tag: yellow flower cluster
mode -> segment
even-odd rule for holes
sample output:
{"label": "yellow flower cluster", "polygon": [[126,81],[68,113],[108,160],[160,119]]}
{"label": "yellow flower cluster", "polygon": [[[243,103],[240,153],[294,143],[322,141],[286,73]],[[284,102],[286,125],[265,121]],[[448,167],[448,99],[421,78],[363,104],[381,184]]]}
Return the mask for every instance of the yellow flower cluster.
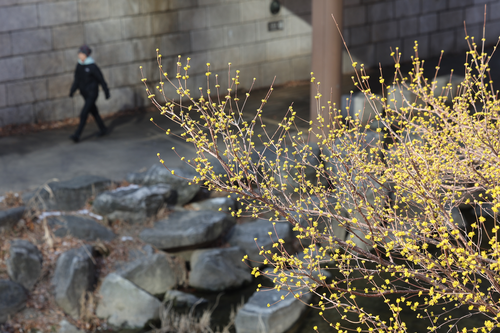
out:
{"label": "yellow flower cluster", "polygon": [[[357,117],[346,116],[331,101],[322,106],[322,95],[317,92],[317,118],[306,122],[299,120],[292,106],[278,125],[265,124],[263,110],[273,91],[272,86],[254,114],[242,111],[252,91],[238,98],[239,70],[229,79],[227,93],[214,97],[210,89],[212,74],[207,63],[207,89],[200,88],[196,98],[187,87],[189,60],[183,66],[179,57],[175,79],[170,79],[158,60],[161,80],[156,88],[165,101],[161,102],[150,91],[144,78],[147,95],[162,114],[176,124],[181,132],[166,130],[196,147],[197,157],[186,162],[198,173],[193,180],[211,190],[238,193],[243,208],[232,212],[233,216],[265,217],[273,222],[286,221],[292,224],[302,255],[295,255],[286,251],[284,241],[273,233],[269,236],[277,240],[271,249],[260,248],[264,263],[273,269],[265,272],[255,267],[252,272],[254,276],[266,275],[272,279],[277,290],[285,290],[300,300],[305,293],[315,293],[318,302],[310,305],[320,311],[337,310],[339,322],[329,324],[338,332],[406,332],[411,330],[402,318],[404,313],[415,312],[416,318],[427,318],[429,332],[445,328],[455,332],[490,332],[500,327],[500,258],[498,213],[500,206],[500,103],[489,76],[489,55],[470,38],[464,77],[458,85],[452,80],[442,83],[424,76],[424,61],[419,59],[417,43],[410,73],[401,72],[399,49],[392,54],[395,60],[394,79],[389,85],[381,75],[382,95],[372,93],[364,66],[353,63],[356,73],[353,77],[356,87],[366,95],[366,108],[372,110],[379,127],[372,130]],[[388,315],[368,313],[360,304],[362,298],[381,299]],[[170,83],[178,94],[178,100],[166,96],[163,86]],[[469,328],[463,318],[476,316],[482,319]],[[219,90],[220,84],[215,74],[215,89]],[[468,214],[468,224],[460,218]],[[316,82],[311,72],[311,82]]]}

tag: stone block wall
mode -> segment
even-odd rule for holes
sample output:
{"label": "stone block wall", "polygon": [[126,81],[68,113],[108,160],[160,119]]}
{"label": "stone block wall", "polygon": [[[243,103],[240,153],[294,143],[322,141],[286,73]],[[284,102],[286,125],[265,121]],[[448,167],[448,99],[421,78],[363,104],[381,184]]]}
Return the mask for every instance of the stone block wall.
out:
{"label": "stone block wall", "polygon": [[[159,76],[156,66],[156,47],[162,52],[164,68],[175,75],[177,55],[191,58],[190,87],[206,86],[206,63],[210,61],[212,73],[220,73],[222,89],[227,81],[227,62],[233,62],[232,70],[241,69],[241,85],[247,88],[251,85],[253,77],[257,78],[256,87],[268,86],[276,75],[276,83],[308,79],[310,70],[311,36],[311,0],[284,0],[281,12],[275,16],[270,13],[268,0],[0,0],[0,127],[11,124],[34,123],[59,120],[78,116],[83,103],[81,96],[68,97],[79,46],[86,42],[94,50],[92,55],[102,70],[110,88],[111,100],[105,100],[101,92],[98,102],[99,111],[104,115],[149,104],[141,80],[139,66],[143,66],[144,73],[152,86]],[[269,21],[283,21],[283,30],[268,32]]]}
{"label": "stone block wall", "polygon": [[[484,6],[487,5],[486,22],[486,44],[491,45],[496,43],[500,35],[500,1],[496,0],[344,0],[344,36],[355,61],[363,63],[367,66],[389,65],[395,63],[389,53],[398,46],[404,60],[410,60],[414,52],[414,42],[418,41],[420,58],[438,57],[442,49],[446,54],[462,52],[468,48],[465,38],[464,25],[465,20],[468,34],[475,37],[477,42],[481,43],[484,14]],[[350,72],[352,68],[348,58],[344,55],[343,72]]]}
{"label": "stone block wall", "polygon": [[[206,86],[206,63],[210,61],[212,74],[218,73],[222,91],[227,87],[227,63],[232,62],[232,70],[241,69],[241,87],[250,88],[253,78],[257,79],[254,87],[268,87],[276,76],[275,85],[309,78],[311,55],[311,0],[281,0],[282,8],[279,14],[273,15],[269,11],[270,0],[0,0],[0,127],[11,124],[36,123],[77,117],[83,102],[79,96],[68,98],[78,46],[86,42],[94,49],[93,56],[103,72],[111,90],[111,100],[98,99],[98,107],[104,115],[149,104],[142,85],[139,66],[143,65],[145,74],[152,86],[159,77],[156,65],[156,48],[160,48],[164,67],[170,74],[175,74],[178,55],[191,58],[189,89]],[[500,33],[500,0],[344,0],[344,35],[355,61],[371,66],[391,64],[390,47],[400,47],[404,59],[409,59],[413,51],[413,42],[418,39],[420,57],[435,57],[442,49],[449,53],[466,50],[462,23],[465,19],[470,35],[481,36],[484,4],[488,4],[486,37],[489,44],[495,43]],[[268,31],[268,22],[281,21],[282,30]],[[343,56],[343,71],[348,74],[352,69],[348,58]],[[167,88],[169,96],[174,95],[173,89]]]}

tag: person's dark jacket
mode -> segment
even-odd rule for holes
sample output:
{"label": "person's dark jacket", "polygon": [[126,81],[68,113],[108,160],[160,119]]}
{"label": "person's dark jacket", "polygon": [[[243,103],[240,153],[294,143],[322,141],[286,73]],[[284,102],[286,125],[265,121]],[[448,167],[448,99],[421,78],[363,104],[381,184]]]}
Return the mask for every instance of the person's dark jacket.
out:
{"label": "person's dark jacket", "polygon": [[86,64],[82,64],[78,63],[75,70],[74,79],[70,92],[70,96],[74,96],[73,95],[78,88],[82,95],[98,95],[98,85],[100,84],[104,91],[106,98],[110,96],[108,87],[100,70],[95,63]]}

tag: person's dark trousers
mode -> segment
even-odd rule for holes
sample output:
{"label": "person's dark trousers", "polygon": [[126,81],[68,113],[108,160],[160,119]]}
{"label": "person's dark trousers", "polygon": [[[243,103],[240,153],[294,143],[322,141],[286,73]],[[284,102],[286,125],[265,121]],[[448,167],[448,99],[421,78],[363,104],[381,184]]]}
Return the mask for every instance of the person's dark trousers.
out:
{"label": "person's dark trousers", "polygon": [[98,112],[98,110],[95,104],[98,94],[82,94],[85,101],[85,103],[81,111],[80,118],[80,122],[78,127],[74,135],[78,139],[82,132],[86,123],[89,113],[93,116],[99,128],[101,133],[105,133],[107,129],[103,121]]}

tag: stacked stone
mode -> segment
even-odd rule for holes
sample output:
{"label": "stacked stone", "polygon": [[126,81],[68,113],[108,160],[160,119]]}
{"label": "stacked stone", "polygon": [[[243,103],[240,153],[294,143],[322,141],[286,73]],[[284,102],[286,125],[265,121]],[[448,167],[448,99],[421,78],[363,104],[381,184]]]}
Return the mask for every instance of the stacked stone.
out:
{"label": "stacked stone", "polygon": [[[273,244],[283,239],[286,252],[294,253],[293,236],[290,224],[286,222],[275,225],[266,220],[250,221],[243,225],[235,225],[236,219],[230,214],[239,208],[234,196],[207,198],[192,203],[200,189],[199,185],[190,184],[191,170],[181,168],[175,171],[184,178],[175,177],[161,165],[140,173],[130,173],[127,178],[131,185],[109,190],[110,180],[94,176],[80,176],[70,180],[49,183],[44,187],[23,196],[26,206],[15,216],[16,211],[5,215],[4,228],[13,228],[27,208],[45,211],[38,219],[45,220],[54,237],[74,237],[84,244],[59,254],[54,271],[50,272],[55,302],[66,313],[68,320],[61,321],[59,332],[80,332],[70,323],[82,316],[88,293],[95,290],[99,300],[94,314],[106,321],[110,329],[139,331],[161,316],[161,300],[168,302],[180,310],[196,306],[204,306],[208,301],[175,289],[189,286],[192,290],[217,293],[241,288],[254,281],[250,271],[253,266],[263,267],[259,253],[261,249],[275,251]],[[35,287],[41,275],[43,262],[41,253],[34,244],[24,240],[12,240],[7,265],[10,280],[0,281],[0,325],[25,307],[29,292]],[[113,219],[143,227],[139,236],[147,245],[140,250],[130,250],[128,262],[116,262],[116,270],[106,276],[100,276],[96,258],[101,255],[103,242],[113,241],[117,236],[105,225]],[[296,302],[283,302],[270,311],[266,306],[245,315],[250,318],[263,312],[272,327],[287,327],[301,316],[305,307]],[[155,222],[152,227],[145,227],[146,223],[157,220],[157,214],[162,207],[171,210],[167,218]],[[93,212],[81,210],[92,197]],[[281,314],[288,309],[293,312],[285,318]],[[246,254],[250,262],[241,262]],[[224,243],[231,247],[219,247]]]}

